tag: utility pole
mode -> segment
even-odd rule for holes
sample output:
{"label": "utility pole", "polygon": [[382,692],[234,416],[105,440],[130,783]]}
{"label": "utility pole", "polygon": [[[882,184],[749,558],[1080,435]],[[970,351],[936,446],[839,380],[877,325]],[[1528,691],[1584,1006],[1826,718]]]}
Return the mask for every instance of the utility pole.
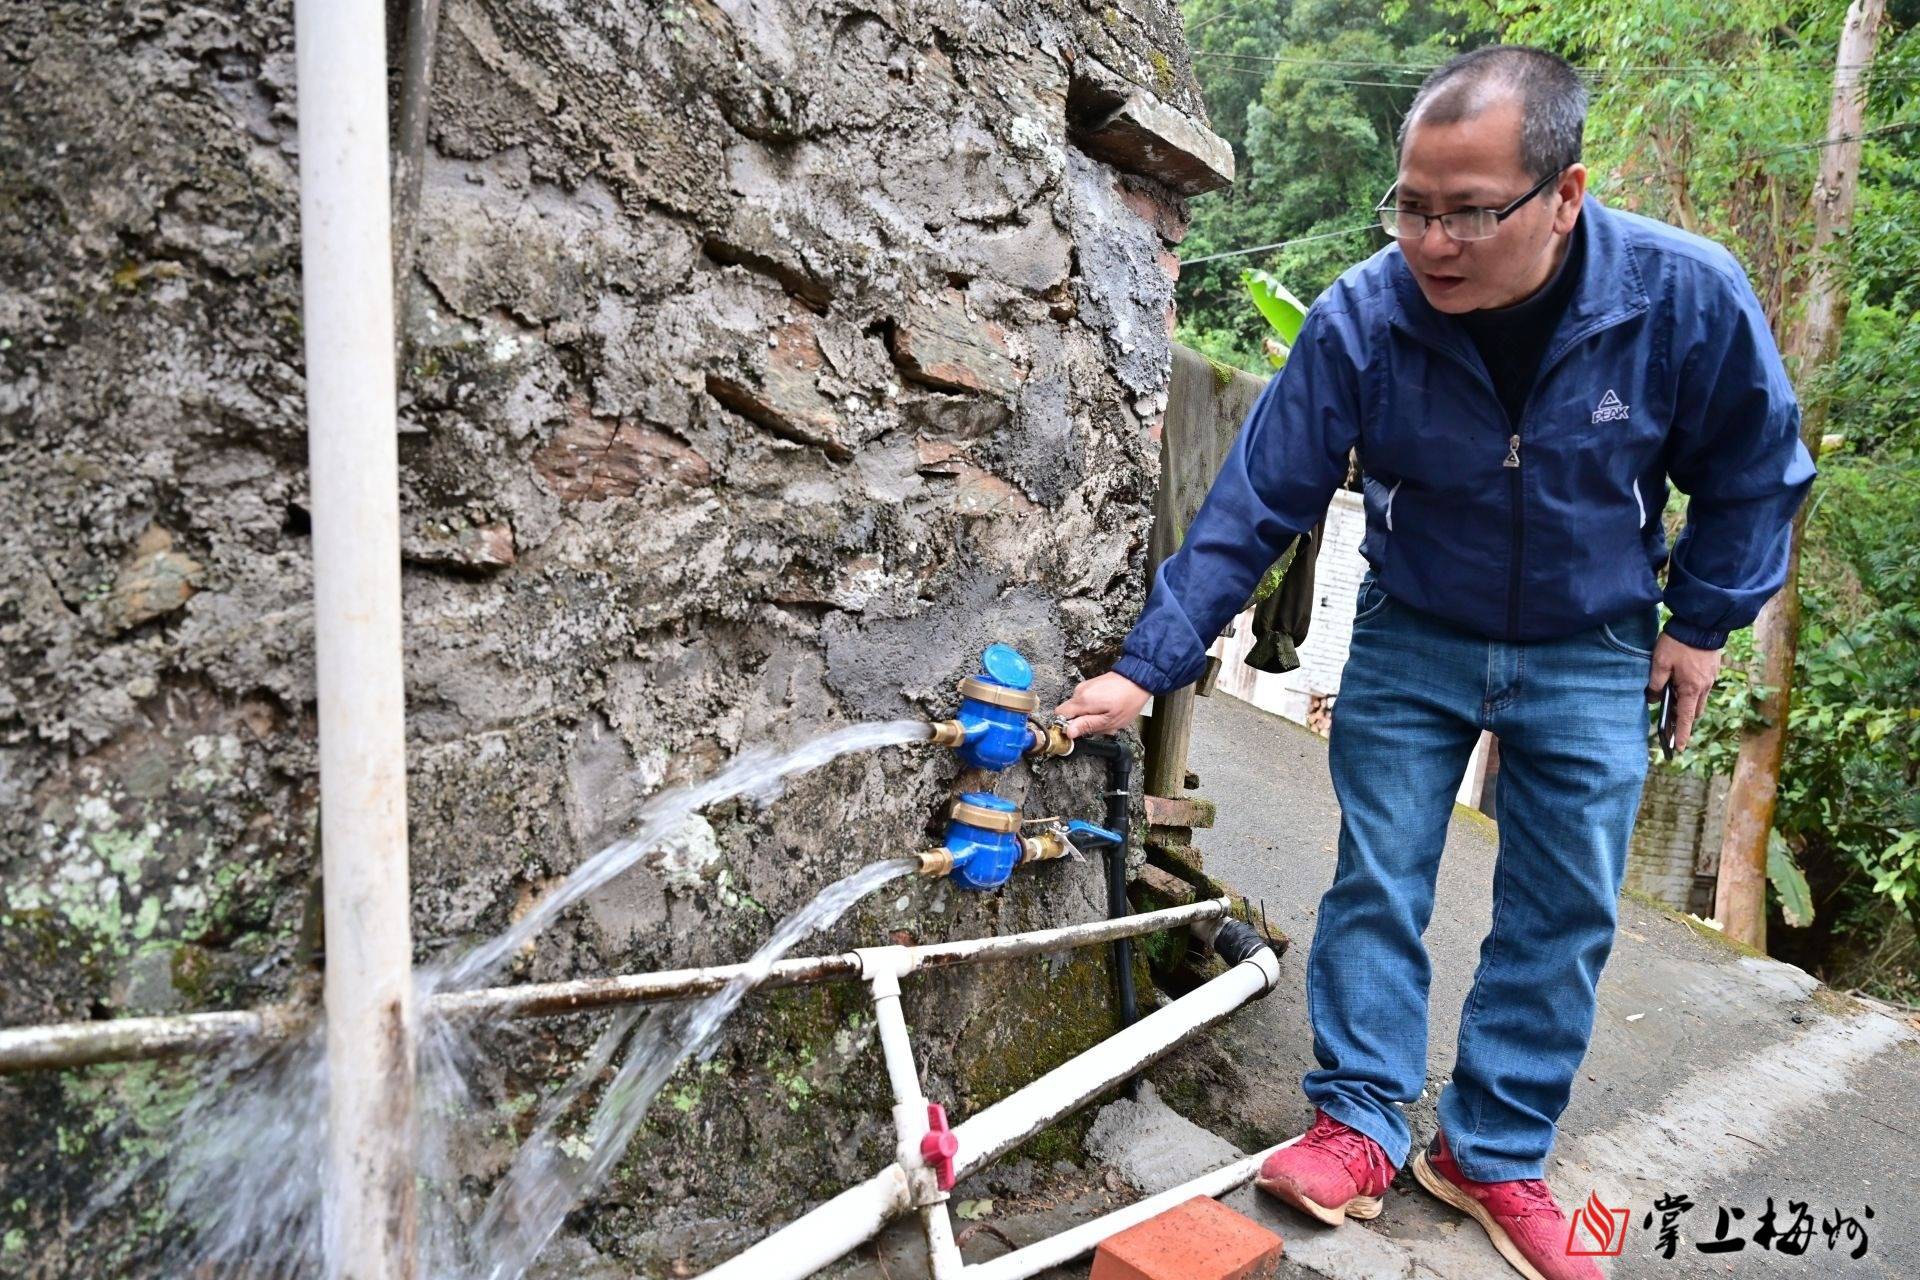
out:
{"label": "utility pole", "polygon": [[[1797,578],[1807,509],[1804,503],[1793,524],[1786,583],[1755,619],[1755,640],[1760,681],[1771,691],[1760,707],[1760,725],[1743,733],[1729,797],[1714,911],[1726,934],[1764,951],[1766,939],[1766,866],[1784,754],[1801,612]],[[1884,14],[1884,0],[1852,0],[1840,41],[1828,125],[1819,178],[1813,194],[1815,225],[1806,311],[1789,334],[1787,357],[1802,388],[1813,388],[1815,376],[1836,355],[1847,309],[1845,240],[1852,226],[1868,75]],[[1803,396],[1802,440],[1817,461],[1828,411],[1825,395]]]}

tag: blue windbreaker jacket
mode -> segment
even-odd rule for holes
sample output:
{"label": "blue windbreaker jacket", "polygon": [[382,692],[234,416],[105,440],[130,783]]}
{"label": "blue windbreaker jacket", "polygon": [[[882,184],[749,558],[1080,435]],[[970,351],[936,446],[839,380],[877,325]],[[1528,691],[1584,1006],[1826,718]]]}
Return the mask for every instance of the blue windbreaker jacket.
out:
{"label": "blue windbreaker jacket", "polygon": [[[1638,215],[1604,208],[1589,195],[1572,233],[1586,238],[1582,271],[1517,424],[1511,423],[1463,326],[1427,304],[1396,245],[1350,269],[1312,304],[1286,365],[1259,397],[1179,550],[1163,563],[1115,670],[1156,694],[1191,683],[1204,671],[1206,647],[1241,608],[1287,541],[1320,521],[1357,445],[1364,473],[1365,557],[1388,595],[1475,633],[1516,642],[1553,638],[1618,619],[1664,598],[1672,615],[1666,629],[1684,644],[1717,649],[1784,583],[1792,519],[1816,472],[1799,435],[1800,411],[1759,302],[1733,255],[1709,241]],[[1690,499],[1686,526],[1673,548],[1664,594],[1655,575],[1669,559],[1662,519],[1670,478]]]}

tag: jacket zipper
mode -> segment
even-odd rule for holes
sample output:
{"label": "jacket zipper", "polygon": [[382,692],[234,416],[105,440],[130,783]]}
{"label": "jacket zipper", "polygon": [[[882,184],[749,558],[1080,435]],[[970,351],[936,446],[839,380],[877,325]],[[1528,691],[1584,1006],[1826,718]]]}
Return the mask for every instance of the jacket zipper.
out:
{"label": "jacket zipper", "polygon": [[1575,332],[1545,353],[1534,375],[1517,422],[1508,416],[1489,375],[1478,361],[1462,354],[1450,343],[1429,339],[1410,329],[1410,335],[1430,348],[1441,352],[1473,374],[1490,393],[1509,427],[1508,454],[1502,466],[1510,469],[1513,547],[1509,584],[1508,640],[1517,640],[1519,629],[1519,600],[1524,539],[1523,488],[1520,457],[1523,425],[1538,389],[1551,371],[1568,352],[1591,336],[1635,318],[1643,309],[1615,315]]}
{"label": "jacket zipper", "polygon": [[1508,453],[1501,466],[1509,470],[1512,550],[1508,590],[1507,640],[1517,640],[1519,629],[1519,603],[1524,536],[1523,488],[1520,453],[1522,442],[1521,428],[1547,365],[1544,360],[1523,405],[1520,422],[1516,422],[1508,414],[1490,377],[1477,361],[1468,359],[1448,346],[1440,346],[1441,350],[1475,376],[1489,392],[1509,428]]}
{"label": "jacket zipper", "polygon": [[[1510,422],[1512,433],[1509,442],[1509,454],[1503,465],[1510,468],[1510,485],[1512,521],[1512,554],[1509,585],[1508,641],[1517,641],[1519,634],[1520,596],[1524,547],[1524,490],[1519,452],[1521,443],[1520,423]],[[1524,404],[1520,422],[1524,422],[1526,406]],[[1532,399],[1529,391],[1528,402]]]}

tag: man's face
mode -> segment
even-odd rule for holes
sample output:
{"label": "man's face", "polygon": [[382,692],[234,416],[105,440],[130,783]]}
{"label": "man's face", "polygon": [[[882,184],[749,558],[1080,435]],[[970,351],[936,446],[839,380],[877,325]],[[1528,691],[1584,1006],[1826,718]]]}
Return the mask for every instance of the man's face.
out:
{"label": "man's face", "polygon": [[[1437,221],[1429,222],[1422,237],[1397,241],[1424,296],[1435,309],[1451,314],[1510,305],[1526,298],[1544,284],[1558,262],[1559,240],[1573,230],[1585,185],[1585,168],[1574,164],[1551,186],[1509,214],[1491,239],[1466,242],[1454,241]],[[1521,108],[1514,100],[1502,100],[1466,120],[1444,124],[1413,123],[1402,150],[1396,201],[1400,207],[1437,214],[1468,207],[1500,209],[1530,189],[1544,175],[1527,173],[1520,158]]]}

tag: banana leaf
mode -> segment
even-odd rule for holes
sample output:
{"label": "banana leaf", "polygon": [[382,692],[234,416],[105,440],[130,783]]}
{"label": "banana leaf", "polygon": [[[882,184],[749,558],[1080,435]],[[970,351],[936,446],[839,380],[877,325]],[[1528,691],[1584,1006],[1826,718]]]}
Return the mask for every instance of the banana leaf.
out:
{"label": "banana leaf", "polygon": [[1767,874],[1776,894],[1786,923],[1795,927],[1807,927],[1815,917],[1808,880],[1795,861],[1791,848],[1777,830],[1770,830],[1768,838]]}
{"label": "banana leaf", "polygon": [[1263,270],[1251,269],[1242,272],[1242,280],[1248,289],[1257,308],[1286,345],[1290,347],[1296,340],[1307,312],[1308,307],[1283,286],[1277,277]]}

